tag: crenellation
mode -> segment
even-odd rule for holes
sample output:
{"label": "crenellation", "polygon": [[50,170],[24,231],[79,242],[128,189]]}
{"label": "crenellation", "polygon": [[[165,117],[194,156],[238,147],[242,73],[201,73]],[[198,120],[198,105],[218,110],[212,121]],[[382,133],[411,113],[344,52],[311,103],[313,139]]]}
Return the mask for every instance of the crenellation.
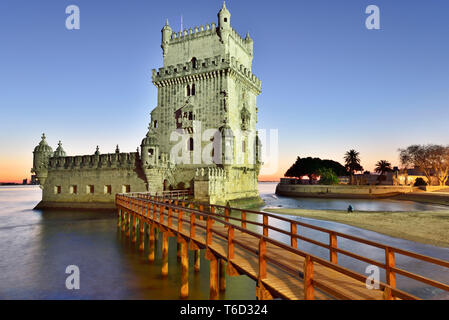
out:
{"label": "crenellation", "polygon": [[139,153],[135,152],[131,153],[128,153],[92,155],[72,156],[58,157],[53,157],[49,158],[48,170],[61,170],[68,169],[66,170],[77,169],[93,169],[113,167],[118,167],[116,168],[135,166],[136,162],[140,161]]}
{"label": "crenellation", "polygon": [[191,62],[187,62],[183,64],[179,64],[161,67],[156,72],[156,68],[152,70],[153,79],[153,83],[157,84],[166,80],[182,77],[193,75],[199,75],[206,72],[217,71],[228,69],[231,67],[249,81],[260,90],[260,80],[244,65],[239,63],[237,59],[233,56],[229,61],[225,56],[217,55],[217,56],[201,59],[197,59],[197,64],[195,68],[192,68]]}

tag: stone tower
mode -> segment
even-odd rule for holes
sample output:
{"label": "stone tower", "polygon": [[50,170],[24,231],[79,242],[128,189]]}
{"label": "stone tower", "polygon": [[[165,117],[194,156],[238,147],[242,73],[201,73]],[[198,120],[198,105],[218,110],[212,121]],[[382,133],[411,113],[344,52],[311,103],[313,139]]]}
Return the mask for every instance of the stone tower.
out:
{"label": "stone tower", "polygon": [[[163,67],[153,71],[153,84],[158,88],[158,99],[156,108],[151,112],[151,120],[148,133],[141,145],[143,168],[148,178],[161,181],[165,188],[189,188],[194,189],[196,199],[218,203],[250,198],[258,199],[257,180],[260,167],[256,126],[257,120],[257,97],[261,91],[261,81],[252,74],[253,42],[248,33],[244,39],[231,27],[231,15],[223,1],[223,6],[218,14],[218,27],[215,23],[173,32],[167,20],[162,30]],[[161,188],[154,180],[154,185],[149,184],[149,190],[156,191]]]}
{"label": "stone tower", "polygon": [[259,159],[260,147],[256,132],[257,114],[257,97],[261,91],[261,82],[252,74],[253,42],[248,33],[244,39],[233,29],[230,22],[231,15],[224,3],[218,14],[218,26],[214,23],[174,32],[167,21],[161,31],[162,37],[161,44],[164,66],[152,72],[152,80],[158,91],[157,105],[151,113],[151,118],[147,134],[142,140],[137,152],[120,152],[118,145],[114,153],[101,153],[98,146],[93,154],[83,155],[67,155],[60,141],[54,153],[44,135],[34,151],[32,172],[36,174],[43,191],[42,200],[36,208],[113,208],[116,193],[143,192],[148,191],[153,193],[173,189],[191,189],[196,200],[214,203],[235,205],[260,203],[257,180],[261,164]]}

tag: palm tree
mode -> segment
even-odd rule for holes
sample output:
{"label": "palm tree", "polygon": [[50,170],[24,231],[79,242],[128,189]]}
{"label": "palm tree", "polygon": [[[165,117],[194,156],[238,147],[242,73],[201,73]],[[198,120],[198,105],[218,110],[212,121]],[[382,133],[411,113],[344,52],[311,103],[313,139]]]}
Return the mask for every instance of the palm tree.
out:
{"label": "palm tree", "polygon": [[392,171],[392,167],[391,163],[386,160],[381,160],[376,163],[375,172],[380,173],[380,175],[382,175],[387,172],[391,172]]}
{"label": "palm tree", "polygon": [[350,172],[351,176],[351,184],[353,184],[353,176],[356,171],[361,171],[364,169],[363,168],[360,164],[360,160],[359,153],[353,149],[352,149],[347,152],[346,152],[344,157],[345,163],[345,168]]}

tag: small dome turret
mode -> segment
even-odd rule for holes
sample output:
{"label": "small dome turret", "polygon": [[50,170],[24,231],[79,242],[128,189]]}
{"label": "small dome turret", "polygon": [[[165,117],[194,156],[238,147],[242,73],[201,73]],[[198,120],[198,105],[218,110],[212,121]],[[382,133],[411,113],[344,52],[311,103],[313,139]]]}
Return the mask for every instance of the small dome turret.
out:
{"label": "small dome turret", "polygon": [[58,143],[58,146],[56,150],[55,151],[53,156],[56,157],[65,157],[66,155],[66,153],[62,147],[62,144],[60,140]]}
{"label": "small dome turret", "polygon": [[48,164],[49,158],[53,155],[53,151],[51,147],[47,144],[45,134],[42,134],[41,140],[38,146],[36,146],[33,152],[33,167],[31,170],[31,172],[36,174],[36,177],[40,184],[42,189],[44,185],[48,174]]}
{"label": "small dome turret", "polygon": [[53,153],[53,151],[51,147],[47,144],[46,139],[45,133],[43,133],[39,145],[35,147],[34,152],[47,153]]}
{"label": "small dome turret", "polygon": [[[223,4],[221,9],[218,14],[219,20],[219,22],[224,22],[230,24],[229,18],[230,20],[231,15],[227,8],[226,7],[225,1],[223,1]],[[222,18],[223,20],[223,21],[221,20]],[[224,19],[227,18],[226,20]]]}
{"label": "small dome turret", "polygon": [[152,133],[149,131],[146,136],[142,141],[141,146],[155,146],[156,144],[156,138],[154,133]]}
{"label": "small dome turret", "polygon": [[96,150],[94,154],[95,155],[97,156],[100,155],[99,146],[98,147],[97,145]]}

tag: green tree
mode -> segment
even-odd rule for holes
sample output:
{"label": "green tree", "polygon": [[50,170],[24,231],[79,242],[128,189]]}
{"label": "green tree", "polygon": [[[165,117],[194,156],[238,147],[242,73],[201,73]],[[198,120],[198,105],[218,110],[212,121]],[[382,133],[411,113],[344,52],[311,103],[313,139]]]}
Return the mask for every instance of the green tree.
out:
{"label": "green tree", "polygon": [[353,184],[353,176],[355,172],[359,171],[363,171],[363,167],[360,165],[360,161],[359,152],[358,152],[353,149],[351,149],[345,153],[344,159],[345,161],[345,168],[350,172],[351,178],[351,184]]}
{"label": "green tree", "polygon": [[337,176],[334,171],[330,168],[320,168],[318,172],[320,176],[320,180],[319,183],[325,185],[334,185],[339,183],[338,177]]}
{"label": "green tree", "polygon": [[380,175],[383,175],[388,172],[393,172],[391,163],[386,160],[381,160],[376,163],[375,172],[380,173]]}
{"label": "green tree", "polygon": [[399,149],[401,163],[405,168],[412,166],[423,171],[430,184],[432,175],[435,175],[440,185],[441,186],[445,185],[449,176],[449,146],[436,145],[432,144],[426,145],[412,145],[404,149]]}
{"label": "green tree", "polygon": [[297,157],[296,162],[286,171],[285,176],[288,177],[299,177],[308,176],[311,184],[313,180],[316,180],[319,173],[320,169],[327,168],[333,170],[334,174],[339,175],[347,175],[348,173],[343,165],[337,162],[332,160],[323,160],[319,158],[314,158],[310,157],[304,158]]}

